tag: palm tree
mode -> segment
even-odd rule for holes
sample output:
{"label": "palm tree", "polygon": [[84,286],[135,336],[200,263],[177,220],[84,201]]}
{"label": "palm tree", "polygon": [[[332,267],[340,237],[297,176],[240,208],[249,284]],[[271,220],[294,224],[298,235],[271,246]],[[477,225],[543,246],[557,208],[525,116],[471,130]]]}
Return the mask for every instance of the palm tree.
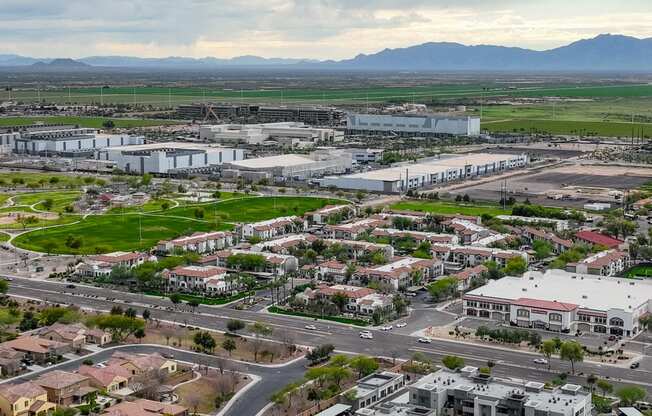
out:
{"label": "palm tree", "polygon": [[357,269],[355,263],[351,262],[347,264],[345,272],[345,283],[348,283],[351,279],[355,273]]}

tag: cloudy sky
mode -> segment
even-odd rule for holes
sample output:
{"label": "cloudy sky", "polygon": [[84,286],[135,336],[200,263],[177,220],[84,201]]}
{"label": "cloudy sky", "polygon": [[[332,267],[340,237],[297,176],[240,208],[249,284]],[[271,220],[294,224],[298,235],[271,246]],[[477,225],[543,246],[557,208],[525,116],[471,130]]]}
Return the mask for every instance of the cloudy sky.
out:
{"label": "cloudy sky", "polygon": [[640,37],[652,37],[652,0],[260,0],[0,0],[0,53],[12,53],[40,57],[81,57],[95,55],[125,55],[147,57],[178,56],[207,57],[230,57],[250,54],[262,56],[325,59],[342,59],[387,48],[401,47],[431,41],[450,41],[468,44],[493,44],[541,49],[547,49],[602,33],[617,33]]}

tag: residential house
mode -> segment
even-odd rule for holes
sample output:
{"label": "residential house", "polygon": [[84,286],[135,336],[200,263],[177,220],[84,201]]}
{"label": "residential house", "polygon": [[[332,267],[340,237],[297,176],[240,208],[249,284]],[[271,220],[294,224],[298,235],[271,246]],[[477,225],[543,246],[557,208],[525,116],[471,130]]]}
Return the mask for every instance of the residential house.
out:
{"label": "residential house", "polygon": [[[354,394],[349,398],[349,402],[355,410],[368,408],[385,400],[403,388],[405,384],[405,377],[403,374],[386,371],[382,371],[370,375],[360,379],[352,390]],[[355,414],[368,414],[360,412]]]}
{"label": "residential house", "polygon": [[10,377],[16,375],[20,372],[22,368],[22,361],[25,357],[25,353],[6,346],[0,345],[0,375],[6,377]]}
{"label": "residential house", "polygon": [[160,373],[169,374],[175,373],[178,369],[178,365],[176,361],[165,358],[160,353],[146,354],[134,354],[123,352],[115,352],[109,360],[108,363],[109,366],[118,366],[128,370],[133,375]]}
{"label": "residential house", "polygon": [[397,239],[410,238],[414,239],[417,244],[426,241],[435,244],[458,244],[459,240],[458,236],[451,234],[446,234],[408,230],[401,230],[390,228],[378,228],[373,230],[371,234],[374,237],[381,238],[385,237],[391,240]]}
{"label": "residential house", "polygon": [[307,227],[307,222],[305,219],[295,216],[288,216],[286,217],[280,217],[268,220],[252,223],[245,224],[241,226],[241,234],[242,238],[249,239],[253,237],[264,240],[273,238],[274,237],[291,233],[304,232]]}
{"label": "residential house", "polygon": [[474,222],[465,219],[454,218],[444,221],[442,224],[456,235],[460,239],[461,243],[466,245],[471,244],[477,241],[490,236],[496,233]]}
{"label": "residential house", "polygon": [[542,241],[546,241],[550,243],[552,247],[555,254],[559,254],[571,248],[573,244],[571,240],[562,239],[555,234],[544,230],[532,227],[527,226],[523,228],[521,235],[525,238],[531,243],[538,240]]}
{"label": "residential house", "polygon": [[111,333],[96,329],[91,329],[80,323],[68,324],[56,323],[50,326],[40,329],[37,333],[42,338],[61,342],[71,344],[74,350],[78,350],[83,349],[87,343],[94,344],[102,346],[111,342],[112,338]]}
{"label": "residential house", "polygon": [[188,408],[178,405],[165,403],[144,399],[139,399],[132,401],[123,401],[104,410],[101,414],[103,416],[188,416]]}
{"label": "residential house", "polygon": [[354,217],[356,213],[356,209],[354,205],[327,205],[324,207],[314,211],[305,213],[304,217],[307,218],[309,224],[317,224],[321,225],[331,223],[338,223]]}
{"label": "residential house", "polygon": [[265,260],[265,267],[259,270],[250,270],[251,272],[266,273],[281,276],[298,270],[298,260],[295,256],[264,252],[256,252],[247,250],[235,249],[230,249],[217,252],[211,255],[202,257],[198,263],[202,265],[215,265],[226,268],[228,265],[228,258],[236,254],[255,255],[261,255]]}
{"label": "residential house", "polygon": [[109,275],[114,267],[120,266],[129,268],[133,268],[147,261],[156,261],[156,258],[143,253],[135,252],[125,252],[119,251],[100,255],[91,256],[85,259],[76,266],[76,273],[81,276],[90,277],[104,277]]}
{"label": "residential house", "polygon": [[594,254],[579,262],[566,264],[566,269],[568,272],[605,276],[615,276],[629,268],[630,264],[630,257],[628,252],[613,249],[604,251]]}
{"label": "residential house", "polygon": [[495,261],[500,267],[504,267],[509,259],[519,256],[523,257],[527,262],[529,259],[527,253],[513,250],[506,250],[483,247],[452,246],[450,249],[448,260],[462,265],[468,267],[470,267],[482,264],[488,261]]}
{"label": "residential house", "polygon": [[317,286],[315,289],[307,288],[304,292],[297,294],[296,299],[307,304],[322,299],[331,299],[334,295],[339,294],[346,296],[348,302],[344,308],[344,312],[358,314],[371,315],[377,310],[383,309],[387,310],[392,308],[393,295],[386,295],[378,293],[373,289],[362,287],[340,284],[330,286],[326,285]]}
{"label": "residential house", "polygon": [[365,268],[360,268],[356,273],[356,278],[359,282],[370,281],[377,281],[389,284],[393,289],[405,288],[415,284],[417,279],[421,282],[426,282],[434,278],[443,274],[443,263],[436,259],[425,259],[410,257],[394,257],[388,264]]}
{"label": "residential house", "polygon": [[458,290],[461,291],[469,290],[472,280],[480,277],[483,273],[488,271],[487,267],[481,264],[473,267],[466,268],[458,273],[452,274],[449,276],[458,279]]}
{"label": "residential house", "polygon": [[370,232],[377,227],[386,227],[392,223],[385,217],[378,215],[374,215],[367,218],[354,221],[349,223],[334,225],[326,225],[323,230],[324,235],[326,238],[337,239],[354,240],[358,238],[358,236],[366,232]]}
{"label": "residential house", "polygon": [[364,241],[351,240],[335,239],[324,239],[323,241],[326,246],[330,246],[338,244],[348,251],[348,257],[352,258],[356,260],[360,257],[378,252],[382,253],[385,258],[388,259],[394,257],[394,247],[388,244],[381,244]]}
{"label": "residential house", "polygon": [[53,370],[43,374],[34,380],[34,383],[40,386],[47,391],[47,397],[49,401],[58,405],[67,406],[84,403],[87,397],[91,394],[95,393],[97,389],[91,386],[89,377],[76,373],[57,370]]}
{"label": "residential house", "polygon": [[316,278],[319,280],[325,280],[339,282],[344,282],[346,279],[347,264],[340,262],[336,260],[329,260],[319,263],[317,266]]}
{"label": "residential house", "polygon": [[13,340],[7,341],[2,344],[3,347],[8,347],[25,354],[25,358],[40,364],[55,361],[57,357],[70,352],[73,350],[72,346],[68,343],[45,339],[34,335],[23,335]]}
{"label": "residential house", "polygon": [[13,384],[0,384],[0,411],[1,416],[44,416],[55,410],[57,404],[48,401],[47,391],[35,383],[30,381]]}
{"label": "residential house", "polygon": [[198,266],[192,265],[190,266],[179,266],[170,271],[163,272],[163,277],[166,281],[169,290],[175,289],[183,291],[202,292],[209,294],[220,294],[229,293],[235,289],[238,285],[227,278],[227,269],[216,266]]}
{"label": "residential house", "polygon": [[113,393],[119,390],[126,388],[132,375],[128,369],[115,365],[101,367],[82,365],[79,369],[78,374],[88,377],[90,386],[106,391],[108,393]]}
{"label": "residential house", "polygon": [[258,243],[251,246],[250,250],[256,252],[261,252],[266,251],[281,254],[289,254],[292,249],[302,245],[304,246],[308,246],[313,242],[319,238],[311,234],[292,234],[290,235],[286,235],[277,239],[269,240]]}
{"label": "residential house", "polygon": [[234,237],[233,233],[226,231],[215,231],[211,232],[198,232],[188,236],[184,236],[171,240],[165,240],[159,241],[154,251],[159,254],[172,254],[178,251],[193,252],[201,254],[206,253],[211,253],[217,250],[221,250],[234,245]]}

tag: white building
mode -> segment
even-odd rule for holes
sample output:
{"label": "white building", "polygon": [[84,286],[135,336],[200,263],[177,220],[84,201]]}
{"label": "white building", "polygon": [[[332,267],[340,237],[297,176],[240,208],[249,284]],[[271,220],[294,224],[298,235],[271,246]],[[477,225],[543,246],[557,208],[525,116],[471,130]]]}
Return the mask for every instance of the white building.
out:
{"label": "white building", "polygon": [[388,284],[396,290],[411,286],[415,283],[414,278],[416,273],[420,273],[421,282],[426,282],[434,278],[443,274],[444,270],[443,263],[437,259],[425,259],[410,257],[396,257],[387,264],[368,268],[361,268],[356,273],[356,278],[361,282],[363,279],[371,281],[378,281]]}
{"label": "white building", "polygon": [[393,193],[416,189],[428,186],[449,183],[502,172],[506,170],[525,167],[529,161],[527,155],[495,154],[467,154],[467,155],[438,159],[433,159],[413,164],[409,164],[337,177],[333,176],[326,177],[320,180],[320,185],[324,187],[333,186],[344,189],[357,189],[376,192]]}
{"label": "white building", "polygon": [[408,115],[354,114],[347,117],[347,130],[352,133],[363,133],[367,132],[380,133],[386,133],[402,135],[423,135],[430,136],[434,135],[477,136],[480,134],[480,117],[460,116],[436,115],[432,114],[426,115]]}
{"label": "white building", "polygon": [[300,122],[280,122],[278,123],[246,124],[237,124],[205,125],[200,127],[199,131],[200,139],[206,141],[215,142],[227,145],[247,144],[252,145],[257,145],[269,141],[280,141],[285,143],[312,142],[330,143],[341,140],[343,134],[332,129],[310,127]]}
{"label": "white building", "polygon": [[289,154],[280,155],[240,160],[230,163],[225,167],[232,172],[226,172],[227,175],[247,177],[253,179],[272,178],[282,180],[289,178],[293,178],[299,180],[303,180],[315,177],[321,177],[325,175],[338,174],[349,172],[352,165],[352,161],[348,154],[340,156],[335,156],[327,154],[322,155],[316,154],[309,155]]}
{"label": "white building", "polygon": [[652,281],[603,277],[579,274],[558,270],[549,270],[544,273],[528,271],[523,277],[505,277],[501,279],[489,281],[486,285],[466,293],[463,297],[463,306],[465,315],[488,318],[521,326],[568,332],[580,331],[585,332],[604,333],[631,337],[641,332],[638,319],[646,314],[652,313]]}
{"label": "white building", "polygon": [[95,129],[87,128],[57,128],[53,129],[21,132],[19,136],[13,139],[15,153],[23,153],[37,155],[46,155],[88,156],[101,149],[120,146],[142,145],[145,137],[122,134],[99,134]]}
{"label": "white building", "polygon": [[327,205],[314,211],[305,213],[304,215],[311,224],[325,224],[332,220],[339,222],[349,219],[356,214],[356,209],[355,205]]}
{"label": "white building", "polygon": [[295,216],[289,216],[285,217],[278,217],[273,219],[261,221],[253,223],[242,224],[241,231],[242,238],[248,239],[253,237],[262,239],[264,240],[291,233],[306,231],[307,225],[307,221],[301,217]]}
{"label": "white building", "polygon": [[20,138],[20,133],[16,132],[7,132],[5,133],[0,133],[0,155],[6,155],[10,153],[14,150],[15,146],[15,141]]}
{"label": "white building", "polygon": [[214,266],[179,266],[164,274],[168,289],[178,289],[184,291],[188,291],[205,292],[209,294],[224,294],[236,289],[236,285],[233,281],[227,280],[227,272],[225,268]]}
{"label": "white building", "polygon": [[140,174],[149,173],[167,174],[183,171],[199,171],[208,170],[226,163],[244,159],[243,150],[202,144],[181,142],[163,142],[129,146],[110,147],[99,151],[96,158],[100,160],[112,160],[118,168],[126,172],[132,172]]}
{"label": "white building", "polygon": [[508,222],[519,222],[531,224],[552,224],[557,232],[568,230],[570,228],[569,221],[565,220],[549,218],[535,217],[531,217],[508,215],[497,215],[496,218]]}
{"label": "white building", "polygon": [[173,253],[177,250],[184,251],[193,252],[201,254],[217,250],[221,250],[234,244],[233,234],[230,232],[214,231],[216,232],[197,232],[189,236],[184,236],[171,240],[165,240],[159,241],[156,247],[156,252],[162,254],[168,254]]}
{"label": "white building", "polygon": [[91,256],[85,259],[76,266],[76,273],[81,276],[92,277],[104,277],[109,276],[114,267],[120,266],[131,269],[140,265],[147,261],[156,261],[156,256],[150,256],[144,253],[134,252],[125,252],[119,251],[99,255]]}
{"label": "white building", "polygon": [[588,274],[604,276],[614,276],[626,270],[630,265],[630,256],[628,252],[614,249],[596,253],[576,263],[567,263],[566,268],[567,272]]}
{"label": "white building", "polygon": [[265,251],[259,252],[237,249],[226,249],[211,255],[202,257],[198,262],[203,265],[216,265],[220,267],[227,267],[229,257],[236,255],[259,255],[263,257],[265,261],[264,269],[256,270],[248,270],[246,271],[268,274],[276,276],[282,276],[289,273],[298,271],[298,260],[295,256],[267,252]]}
{"label": "white building", "polygon": [[308,246],[319,238],[311,234],[289,234],[291,235],[286,235],[279,238],[260,242],[251,246],[251,251],[258,252],[266,251],[283,254],[288,254],[291,249],[301,245]]}

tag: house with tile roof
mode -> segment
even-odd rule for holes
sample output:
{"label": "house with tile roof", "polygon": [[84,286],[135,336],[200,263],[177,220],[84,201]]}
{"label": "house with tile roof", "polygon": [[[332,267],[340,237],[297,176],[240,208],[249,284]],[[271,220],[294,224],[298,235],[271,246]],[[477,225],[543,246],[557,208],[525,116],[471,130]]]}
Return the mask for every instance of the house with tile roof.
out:
{"label": "house with tile roof", "polygon": [[265,260],[265,266],[259,270],[247,270],[253,272],[269,274],[281,276],[298,270],[298,260],[295,256],[265,252],[256,252],[248,250],[236,249],[229,249],[216,252],[214,254],[202,257],[198,262],[201,266],[210,265],[214,265],[228,269],[228,261],[229,257],[239,254],[250,255],[261,255]]}
{"label": "house with tile roof", "polygon": [[3,348],[10,348],[25,354],[25,358],[29,359],[40,364],[56,361],[57,357],[73,351],[72,345],[68,343],[45,339],[35,335],[24,335],[0,344]]}
{"label": "house with tile roof", "polygon": [[121,266],[129,268],[133,268],[147,261],[156,261],[156,258],[145,253],[135,252],[126,252],[118,251],[99,255],[91,256],[83,259],[75,268],[76,273],[81,276],[90,277],[99,277],[108,276],[114,267]]}
{"label": "house with tile roof", "polygon": [[170,374],[175,373],[178,369],[178,365],[176,361],[165,358],[160,353],[144,354],[134,354],[121,351],[114,353],[108,361],[108,366],[119,366],[129,371],[133,375],[137,375],[162,372],[166,374]]}
{"label": "house with tile roof", "polygon": [[26,355],[24,352],[18,351],[12,348],[0,345],[0,372],[2,376],[7,377],[16,375],[23,369],[22,362]]}
{"label": "house with tile roof", "polygon": [[42,338],[71,344],[74,350],[78,350],[83,349],[87,343],[94,344],[102,346],[111,342],[112,338],[111,334],[102,330],[94,328],[92,329],[81,323],[68,324],[56,323],[53,325],[39,329],[36,333]]}
{"label": "house with tile roof", "polygon": [[41,375],[33,381],[47,391],[47,396],[49,401],[63,406],[69,406],[73,404],[82,404],[90,394],[97,392],[96,388],[90,386],[90,381],[89,377],[76,373],[58,370],[52,370]]}
{"label": "house with tile roof", "polygon": [[183,236],[170,240],[160,240],[154,250],[157,253],[162,255],[175,253],[177,251],[194,252],[199,254],[210,253],[230,247],[235,244],[235,238],[233,233],[226,231],[213,231],[209,232],[197,232],[187,236]]}
{"label": "house with tile roof", "polygon": [[629,268],[631,260],[628,252],[613,249],[596,253],[578,262],[570,263],[566,264],[566,270],[570,272],[606,276],[615,276]]}
{"label": "house with tile roof", "polygon": [[303,292],[296,295],[296,299],[306,304],[322,300],[330,300],[334,295],[339,294],[344,295],[348,300],[343,312],[358,314],[370,315],[379,309],[388,309],[392,307],[392,303],[393,295],[386,295],[379,293],[375,290],[370,288],[340,284],[334,285],[318,285],[315,289],[307,288]]}
{"label": "house with tile roof", "polygon": [[90,385],[91,386],[109,393],[112,393],[127,387],[127,386],[132,375],[129,370],[118,365],[108,365],[101,367],[96,366],[82,365],[79,369],[78,374],[88,377]]}
{"label": "house with tile roof", "polygon": [[573,240],[562,239],[553,233],[540,228],[524,226],[520,234],[531,243],[530,244],[537,240],[546,241],[550,243],[555,254],[560,254],[573,246]]}
{"label": "house with tile roof", "polygon": [[620,248],[619,247],[624,244],[624,241],[618,239],[596,231],[587,230],[583,230],[575,233],[575,239],[582,242],[592,245],[597,245],[606,247],[610,249]]}
{"label": "house with tile roof", "polygon": [[381,252],[385,258],[389,259],[394,257],[394,248],[389,244],[384,244],[374,243],[366,241],[356,240],[332,239],[322,239],[323,243],[328,247],[336,244],[346,249],[349,257],[355,260],[363,256],[372,254],[376,252]]}
{"label": "house with tile roof", "polygon": [[468,290],[470,286],[473,279],[480,278],[482,274],[488,271],[487,267],[481,264],[473,267],[466,268],[459,272],[450,275],[450,277],[456,278],[458,281],[458,291],[464,291]]}
{"label": "house with tile roof", "polygon": [[307,221],[301,217],[295,216],[286,216],[258,222],[244,224],[240,227],[242,239],[248,239],[254,237],[264,240],[291,233],[297,233],[305,231],[307,228]]}
{"label": "house with tile roof", "polygon": [[229,293],[237,289],[237,283],[227,278],[227,272],[226,268],[210,265],[205,266],[189,265],[187,266],[179,266],[162,274],[163,278],[166,282],[167,290],[177,290],[191,292],[201,292],[212,295]]}
{"label": "house with tile roof", "polygon": [[45,416],[56,408],[56,404],[48,401],[47,391],[35,383],[30,381],[14,383],[10,383],[0,384],[0,411],[3,416]]}
{"label": "house with tile roof", "polygon": [[283,236],[279,238],[260,242],[251,246],[250,250],[254,252],[262,252],[264,251],[281,254],[289,255],[291,250],[300,246],[309,246],[319,238],[311,234],[303,234],[291,234]]}
{"label": "house with tile roof", "polygon": [[341,222],[352,218],[356,213],[356,207],[353,205],[327,205],[315,211],[305,213],[304,216],[308,221],[309,224],[317,224],[321,225],[333,222]]}
{"label": "house with tile roof", "polygon": [[385,216],[378,215],[374,215],[369,217],[342,224],[330,225],[326,225],[323,230],[324,236],[327,238],[334,239],[355,240],[361,234],[372,230],[379,227],[386,227],[391,225],[391,220]]}
{"label": "house with tile roof", "polygon": [[355,273],[356,281],[362,283],[369,281],[376,281],[388,284],[395,289],[404,288],[412,286],[415,276],[420,275],[421,282],[426,282],[438,276],[442,275],[444,271],[443,264],[439,259],[424,259],[412,257],[394,257],[389,263],[377,266],[363,268],[359,268]]}
{"label": "house with tile roof", "polygon": [[175,404],[170,404],[144,399],[138,399],[133,401],[123,401],[107,408],[100,414],[103,416],[188,416],[188,408]]}

